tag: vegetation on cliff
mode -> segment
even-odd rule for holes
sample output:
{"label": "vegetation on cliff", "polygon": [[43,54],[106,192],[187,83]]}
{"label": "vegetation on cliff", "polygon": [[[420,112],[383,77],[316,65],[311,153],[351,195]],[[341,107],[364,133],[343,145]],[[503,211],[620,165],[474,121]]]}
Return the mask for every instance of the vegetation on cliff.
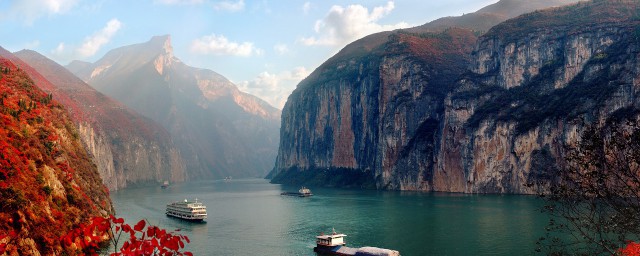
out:
{"label": "vegetation on cliff", "polygon": [[95,216],[106,216],[113,212],[107,189],[103,185],[96,168],[79,140],[77,131],[64,108],[47,94],[38,89],[32,80],[22,69],[6,59],[0,57],[0,116],[2,124],[0,128],[0,233],[5,235],[0,242],[5,244],[5,250],[10,254],[32,255],[38,253],[47,255],[60,253],[67,250],[63,248],[59,237]]}
{"label": "vegetation on cliff", "polygon": [[157,184],[165,180],[173,182],[180,182],[186,179],[185,164],[177,148],[172,141],[168,132],[157,123],[137,113],[124,105],[97,91],[74,75],[62,66],[34,51],[24,50],[11,54],[0,49],[0,54],[23,66],[24,70],[30,75],[40,89],[50,94],[69,111],[72,119],[79,128],[80,137],[94,158],[104,183],[112,191],[134,184],[147,183]]}
{"label": "vegetation on cliff", "polygon": [[640,21],[640,9],[637,8],[638,3],[634,0],[595,0],[591,1],[583,1],[576,4],[560,7],[536,11],[522,15],[515,19],[508,20],[495,26],[485,34],[486,37],[499,38],[503,41],[512,41],[540,31],[546,31],[559,29],[569,33],[575,33],[582,30],[589,30],[591,26],[603,24],[613,24],[632,21]]}
{"label": "vegetation on cliff", "polygon": [[[41,91],[24,69],[30,67],[17,65],[7,59],[0,57],[0,157],[0,254],[19,255],[47,255],[62,254],[75,255],[96,254],[105,242],[114,246],[113,255],[192,255],[181,251],[189,240],[186,236],[164,230],[155,226],[148,226],[143,219],[132,227],[119,218],[115,219],[107,188],[103,185],[95,165],[80,141],[78,133],[65,108],[50,95]],[[127,241],[119,241],[124,233]]]}

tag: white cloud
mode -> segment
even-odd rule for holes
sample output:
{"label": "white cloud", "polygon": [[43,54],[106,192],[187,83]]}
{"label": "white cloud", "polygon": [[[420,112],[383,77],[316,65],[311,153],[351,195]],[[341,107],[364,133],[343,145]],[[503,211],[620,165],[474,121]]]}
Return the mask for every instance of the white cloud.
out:
{"label": "white cloud", "polygon": [[390,13],[395,7],[394,2],[389,1],[385,6],[374,7],[371,12],[365,7],[361,5],[351,5],[344,7],[336,5],[332,6],[328,14],[321,20],[317,20],[313,29],[319,37],[309,37],[298,40],[305,45],[326,45],[333,46],[346,44],[367,35],[378,32],[409,27],[409,24],[402,22],[390,25],[382,25],[377,23],[380,19]]}
{"label": "white cloud", "polygon": [[235,12],[243,10],[245,6],[244,0],[232,1],[227,0],[223,1],[215,2],[213,6],[215,10],[226,11]]}
{"label": "white cloud", "polygon": [[204,36],[200,38],[193,41],[191,45],[191,51],[195,53],[205,54],[220,55],[229,55],[236,56],[249,57],[253,55],[262,55],[264,51],[258,48],[254,47],[252,42],[248,42],[238,43],[229,41],[225,36],[212,34],[213,35]]}
{"label": "white cloud", "polygon": [[121,28],[122,24],[119,20],[113,19],[108,22],[104,28],[90,36],[86,37],[82,45],[76,50],[79,55],[84,58],[93,56],[103,45],[107,44],[119,29]]}
{"label": "white cloud", "polygon": [[59,43],[57,47],[51,52],[55,55],[60,55],[64,54],[65,49],[65,45],[62,41],[61,43]]}
{"label": "white cloud", "polygon": [[66,63],[72,60],[77,59],[77,57],[73,50],[68,47],[64,42],[60,42],[55,48],[50,51],[51,55],[51,58],[60,63]]}
{"label": "white cloud", "polygon": [[283,55],[289,52],[289,49],[287,45],[285,44],[277,44],[275,45],[274,46],[274,50],[281,55]]}
{"label": "white cloud", "polygon": [[173,5],[186,5],[199,4],[203,3],[203,0],[154,0],[154,3],[158,4]]}
{"label": "white cloud", "polygon": [[239,89],[246,92],[257,96],[263,99],[276,108],[282,109],[288,97],[300,81],[308,76],[310,72],[303,67],[297,67],[292,70],[283,72],[276,74],[265,72],[260,73],[254,80],[238,83]]}
{"label": "white cloud", "polygon": [[21,20],[30,25],[36,20],[41,17],[66,13],[70,10],[77,4],[78,0],[49,0],[45,1],[39,0],[22,0],[18,1],[13,1],[8,12],[3,14],[10,18]]}
{"label": "white cloud", "polygon": [[309,2],[305,2],[303,5],[302,10],[303,8],[303,12],[304,14],[308,14],[311,8],[311,3]]}

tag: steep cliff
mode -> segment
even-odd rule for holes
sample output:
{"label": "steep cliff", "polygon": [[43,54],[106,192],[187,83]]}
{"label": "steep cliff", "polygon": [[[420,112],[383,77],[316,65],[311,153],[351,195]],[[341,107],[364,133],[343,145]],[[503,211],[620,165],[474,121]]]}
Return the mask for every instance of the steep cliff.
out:
{"label": "steep cliff", "polygon": [[632,118],[640,102],[637,97],[639,66],[638,62],[640,21],[638,17],[640,4],[635,1],[593,1],[567,7],[531,13],[496,26],[480,39],[472,56],[471,72],[463,77],[454,93],[447,98],[441,145],[437,159],[438,163],[433,180],[432,189],[442,191],[515,193],[533,193],[542,188],[524,186],[550,177],[547,171],[563,164],[565,146],[574,144],[586,125],[622,115]]}
{"label": "steep cliff", "polygon": [[[324,177],[346,176],[343,180],[329,182],[330,185],[345,186],[374,186],[373,178],[385,179],[390,176],[391,167],[404,152],[400,148],[417,140],[411,136],[419,131],[430,132],[432,123],[437,123],[444,108],[443,101],[449,88],[470,62],[466,57],[471,53],[476,37],[471,30],[459,29],[450,29],[443,32],[416,34],[398,31],[390,35],[386,43],[369,49],[359,41],[348,46],[336,57],[330,59],[300,84],[290,97],[283,111],[280,148],[273,182],[286,182],[290,180],[302,180],[306,183],[326,183]],[[323,177],[312,177],[316,174]]]}
{"label": "steep cliff", "polygon": [[173,144],[170,134],[163,128],[151,120],[138,114],[122,104],[106,96],[92,88],[63,67],[51,60],[33,51],[24,50],[16,53],[12,56],[5,52],[5,55],[17,62],[23,62],[34,69],[25,68],[26,72],[32,76],[40,88],[49,93],[71,111],[71,115],[77,126],[80,137],[95,160],[104,183],[111,190],[127,187],[132,184],[145,183],[161,183],[165,180],[173,182],[178,182],[186,180],[185,164],[177,147]]}
{"label": "steep cliff", "polygon": [[[464,192],[531,193],[543,188],[525,186],[548,177],[547,170],[562,164],[565,147],[575,142],[585,124],[600,121],[635,108],[636,48],[638,3],[631,1],[596,1],[526,14],[496,26],[475,41],[476,33],[468,32],[465,40],[449,34],[456,30],[459,35],[463,29],[452,29],[434,33],[429,24],[415,28],[373,35],[354,42],[320,67],[298,86],[283,109],[280,149],[273,175],[273,182],[363,186],[374,184],[377,189],[389,189]],[[330,176],[341,178],[337,181],[327,181]]]}
{"label": "steep cliff", "polygon": [[188,173],[191,178],[220,178],[228,176],[239,177],[262,177],[270,170],[276,157],[280,116],[280,112],[258,98],[239,91],[235,85],[221,75],[209,70],[190,67],[174,56],[170,36],[157,36],[144,43],[126,46],[111,50],[95,63],[75,62],[67,67],[96,89],[122,102],[129,107],[159,123],[167,130],[177,145],[182,156],[186,161]]}
{"label": "steep cliff", "polygon": [[22,65],[18,66],[6,58],[0,57],[0,147],[0,244],[9,255],[55,255],[76,253],[62,246],[59,238],[80,224],[86,222],[94,216],[105,216],[113,212],[107,189],[103,185],[96,167],[80,141],[78,132],[64,107],[38,88],[24,70],[27,66]]}

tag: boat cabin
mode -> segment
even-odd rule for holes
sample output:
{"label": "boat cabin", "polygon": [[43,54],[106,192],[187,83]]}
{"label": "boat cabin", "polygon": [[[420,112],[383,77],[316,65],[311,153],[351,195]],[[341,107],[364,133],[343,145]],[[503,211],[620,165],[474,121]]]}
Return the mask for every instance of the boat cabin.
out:
{"label": "boat cabin", "polygon": [[338,234],[334,232],[333,234],[329,235],[324,235],[322,234],[318,236],[316,236],[316,241],[317,245],[328,246],[340,246],[345,245],[344,238],[347,235],[343,234]]}

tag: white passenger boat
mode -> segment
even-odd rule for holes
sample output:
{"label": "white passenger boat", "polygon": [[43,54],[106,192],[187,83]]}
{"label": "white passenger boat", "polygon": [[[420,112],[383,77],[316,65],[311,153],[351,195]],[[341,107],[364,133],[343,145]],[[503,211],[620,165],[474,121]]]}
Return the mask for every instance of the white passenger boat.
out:
{"label": "white passenger boat", "polygon": [[184,201],[180,201],[167,204],[166,211],[166,215],[169,216],[191,221],[204,221],[207,217],[206,206],[204,205],[196,199],[193,201],[188,201],[186,198]]}

